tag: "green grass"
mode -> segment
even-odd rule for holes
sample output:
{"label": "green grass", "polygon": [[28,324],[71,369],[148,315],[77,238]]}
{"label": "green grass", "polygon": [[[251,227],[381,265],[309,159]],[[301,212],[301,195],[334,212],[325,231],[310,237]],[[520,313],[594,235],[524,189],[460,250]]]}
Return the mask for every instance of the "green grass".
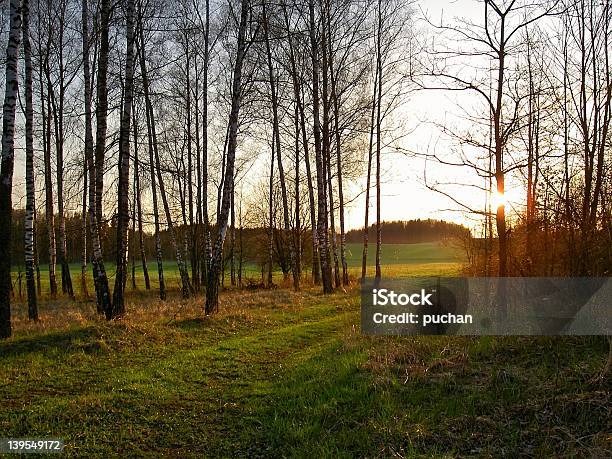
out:
{"label": "green grass", "polygon": [[[439,275],[455,269],[457,263],[464,262],[465,256],[460,249],[451,245],[435,242],[414,244],[383,244],[381,250],[381,264],[385,266],[384,275],[410,275],[414,272],[424,276],[423,270],[428,271],[428,275]],[[180,290],[180,274],[175,260],[164,260],[164,276],[167,289],[172,290]],[[362,244],[348,243],[346,253],[348,265],[355,276],[359,277],[362,258]],[[19,273],[21,273],[21,286],[22,298],[26,295],[25,275],[22,266],[13,266],[12,273],[14,291],[18,296],[19,288]],[[81,273],[81,263],[71,263],[70,268],[73,288],[77,296],[82,296],[80,279]],[[262,277],[260,267],[252,263],[245,263],[243,267],[243,277],[258,280]],[[47,297],[50,291],[48,273],[48,265],[40,264],[42,294]],[[151,286],[154,290],[159,288],[156,262],[148,260],[147,265],[149,273]],[[142,266],[137,259],[136,266],[136,283],[138,288],[144,289],[144,282]],[[114,283],[115,265],[108,261],[105,266],[111,287]],[[375,263],[375,257],[376,245],[369,245],[368,260],[368,266],[373,267]],[[94,290],[90,263],[88,267],[87,284],[88,292],[92,294]],[[56,282],[61,290],[61,268],[58,264],[56,268]],[[276,284],[282,282],[282,273],[277,269],[274,274]],[[131,264],[128,275],[128,286],[131,286]],[[229,269],[226,269],[226,278],[229,283]],[[309,269],[305,269],[305,274],[309,276]]]}
{"label": "green grass", "polygon": [[[0,344],[0,437],[62,437],[66,442],[68,456],[91,457],[157,456],[184,457],[311,457],[552,456],[609,457],[612,450],[610,427],[611,384],[593,385],[587,381],[601,368],[608,352],[605,339],[594,337],[573,338],[365,337],[359,333],[359,298],[357,288],[327,296],[308,286],[300,294],[283,289],[268,291],[224,291],[221,296],[220,314],[203,318],[201,297],[183,302],[173,294],[165,304],[142,291],[129,293],[128,316],[110,324],[96,318],[92,303],[46,302],[40,305],[41,322],[29,324],[23,304],[15,306],[15,336]],[[404,264],[382,268],[397,275],[456,273],[459,266],[444,262],[429,264]]]}
{"label": "green grass", "polygon": [[[181,280],[176,260],[166,260],[163,262],[164,276],[167,290],[180,290]],[[22,297],[26,296],[26,281],[23,267],[16,266],[12,267],[12,276],[14,292],[18,296],[19,288],[19,275],[21,272],[21,287]],[[82,296],[81,285],[81,263],[70,263],[70,269],[73,288],[77,296]],[[44,298],[50,294],[49,269],[48,265],[40,265],[41,289]],[[147,261],[151,289],[155,290],[159,288],[157,265],[155,261]],[[243,278],[260,279],[261,275],[260,268],[254,264],[246,263],[243,267]],[[135,271],[137,288],[141,289],[145,288],[142,265],[137,262]],[[112,291],[115,279],[115,265],[111,262],[106,262],[105,267],[110,286]],[[94,291],[92,267],[89,263],[86,279],[88,292],[92,295]],[[61,290],[61,268],[58,264],[56,268],[56,280],[59,290]],[[132,271],[131,264],[128,264],[128,288],[131,288],[131,275]],[[275,280],[282,280],[282,273],[278,270],[275,274]],[[225,273],[228,284],[230,274],[228,268]],[[188,265],[189,273],[192,269]]]}
{"label": "green grass", "polygon": [[[453,263],[464,262],[465,258],[465,254],[461,249],[450,244],[435,242],[428,243],[408,244],[382,244],[381,249],[381,265],[388,266],[397,265],[435,263]],[[347,246],[347,262],[350,267],[360,267],[362,262],[362,252],[363,248],[362,244],[354,243],[349,243]],[[375,262],[376,246],[375,241],[368,246],[368,266],[374,266]]]}
{"label": "green grass", "polygon": [[4,437],[57,436],[66,439],[70,456],[104,457],[130,455],[292,457],[459,455],[479,454],[586,455],[603,456],[609,446],[609,388],[591,387],[585,381],[598,370],[606,354],[603,338],[366,338],[359,335],[357,295],[338,294],[325,298],[311,291],[299,294],[281,291],[225,294],[220,317],[199,318],[191,302],[187,313],[168,324],[170,313],[158,319],[132,314],[123,322],[108,324],[91,320],[56,331],[22,333],[0,345],[0,396],[4,402],[0,417],[0,431]]}

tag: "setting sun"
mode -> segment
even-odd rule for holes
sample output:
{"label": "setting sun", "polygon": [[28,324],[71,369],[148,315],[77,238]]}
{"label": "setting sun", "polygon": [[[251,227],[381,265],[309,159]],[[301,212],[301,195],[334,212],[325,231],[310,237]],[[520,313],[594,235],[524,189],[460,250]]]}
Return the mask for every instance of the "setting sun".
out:
{"label": "setting sun", "polygon": [[498,192],[499,191],[496,191],[492,192],[490,197],[491,201],[491,206],[493,209],[497,209],[502,206],[506,206],[507,204],[507,198],[506,194]]}

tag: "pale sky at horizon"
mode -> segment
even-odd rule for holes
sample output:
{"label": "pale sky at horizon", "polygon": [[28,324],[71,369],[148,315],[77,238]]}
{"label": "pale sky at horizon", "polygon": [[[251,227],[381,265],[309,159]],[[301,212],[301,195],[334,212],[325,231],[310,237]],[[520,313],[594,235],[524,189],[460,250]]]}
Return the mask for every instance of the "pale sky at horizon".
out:
{"label": "pale sky at horizon", "polygon": [[[383,179],[381,199],[381,220],[405,220],[419,218],[443,219],[458,223],[470,225],[469,216],[448,198],[434,191],[427,189],[423,182],[426,168],[425,158],[410,158],[396,152],[389,168],[389,162],[385,162],[387,166]],[[412,93],[408,100],[401,108],[401,115],[407,122],[411,132],[401,143],[402,148],[423,154],[437,152],[444,149],[445,141],[440,131],[429,123],[450,119],[458,112],[459,95],[445,91],[424,90]],[[420,19],[424,13],[433,21],[452,21],[454,17],[468,18],[477,21],[483,8],[477,0],[457,0],[451,1],[434,0],[430,1],[418,1],[415,13],[417,29],[424,26]],[[452,181],[460,177],[466,179],[465,171],[455,167],[433,164],[430,159],[427,165],[428,184],[436,180],[441,182]],[[363,227],[365,214],[362,198],[356,206],[350,206],[347,210],[348,227],[352,229]],[[374,223],[375,209],[373,206],[370,210],[370,224]],[[475,95],[462,95],[461,97],[469,99]],[[474,204],[476,199],[469,199]],[[365,188],[365,182],[360,188]]]}

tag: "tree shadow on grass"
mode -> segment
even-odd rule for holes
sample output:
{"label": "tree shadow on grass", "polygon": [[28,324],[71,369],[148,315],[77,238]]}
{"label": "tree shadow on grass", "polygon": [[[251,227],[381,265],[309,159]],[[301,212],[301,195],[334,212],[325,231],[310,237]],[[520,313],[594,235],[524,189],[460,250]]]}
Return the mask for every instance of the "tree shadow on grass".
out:
{"label": "tree shadow on grass", "polygon": [[[505,365],[507,371],[498,369],[494,362],[481,361],[475,356],[474,367],[459,371],[458,367],[434,367],[435,362],[445,362],[450,359],[436,357],[429,365],[432,370],[421,377],[405,379],[402,373],[385,372],[380,378],[364,365],[358,352],[339,351],[337,344],[324,348],[285,373],[269,386],[267,403],[260,404],[243,419],[243,435],[239,440],[241,453],[253,457],[307,455],[324,457],[393,455],[394,451],[410,456],[449,454],[493,454],[501,444],[506,451],[527,455],[536,451],[549,455],[556,450],[563,451],[569,455],[605,457],[606,447],[599,444],[607,431],[610,393],[599,389],[591,390],[572,378],[564,385],[557,388],[555,397],[550,397],[548,386],[541,381],[543,372],[550,376],[556,369],[530,365],[528,351],[513,365]],[[559,431],[568,432],[568,438],[555,437],[550,434]],[[523,374],[524,378],[515,380],[504,375]],[[582,438],[584,443],[574,444],[572,438]],[[531,387],[528,391],[518,389],[524,385]],[[402,364],[397,368],[404,370],[408,367]]]}
{"label": "tree shadow on grass", "polygon": [[30,337],[27,337],[8,342],[0,343],[0,358],[9,358],[34,353],[49,356],[54,355],[60,352],[64,353],[81,351],[87,353],[94,353],[103,351],[105,348],[104,344],[99,340],[100,336],[100,332],[94,325],[82,328],[76,328],[60,332],[47,333]]}
{"label": "tree shadow on grass", "polygon": [[171,325],[176,328],[187,330],[199,329],[211,325],[211,319],[204,317],[198,317],[196,318],[189,318],[176,321],[172,321]]}

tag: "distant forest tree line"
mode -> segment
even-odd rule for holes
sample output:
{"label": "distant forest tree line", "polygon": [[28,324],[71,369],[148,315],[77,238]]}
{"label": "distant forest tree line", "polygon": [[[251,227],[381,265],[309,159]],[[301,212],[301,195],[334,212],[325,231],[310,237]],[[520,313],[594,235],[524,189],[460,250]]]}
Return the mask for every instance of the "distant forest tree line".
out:
{"label": "distant forest tree line", "polygon": [[[408,221],[385,221],[381,222],[381,232],[383,236],[384,244],[406,244],[441,241],[455,239],[459,242],[470,236],[470,230],[464,226],[455,223],[432,219],[416,219]],[[346,233],[346,241],[350,243],[361,243],[363,240],[363,229],[351,230]],[[369,237],[375,240],[377,228],[376,223],[369,227],[368,231]]]}

